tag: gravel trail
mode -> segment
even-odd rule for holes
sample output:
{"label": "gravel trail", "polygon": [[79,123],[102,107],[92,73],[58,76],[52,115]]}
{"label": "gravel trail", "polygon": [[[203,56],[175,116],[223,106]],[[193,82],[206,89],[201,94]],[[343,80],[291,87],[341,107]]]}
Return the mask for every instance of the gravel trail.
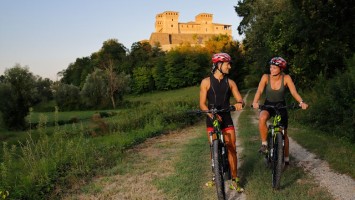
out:
{"label": "gravel trail", "polygon": [[308,151],[291,138],[289,136],[290,146],[290,154],[296,159],[297,165],[302,167],[304,170],[312,175],[320,186],[327,188],[327,189],[335,199],[340,200],[355,200],[355,181],[350,177],[346,175],[337,173],[333,171],[333,170],[329,168],[329,164],[325,161],[316,158],[316,155]]}

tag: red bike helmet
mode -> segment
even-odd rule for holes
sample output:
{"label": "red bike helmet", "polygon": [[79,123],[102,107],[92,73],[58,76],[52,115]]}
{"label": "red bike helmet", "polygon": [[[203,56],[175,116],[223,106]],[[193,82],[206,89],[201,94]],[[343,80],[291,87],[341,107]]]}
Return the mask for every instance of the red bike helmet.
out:
{"label": "red bike helmet", "polygon": [[212,57],[212,61],[213,63],[211,73],[214,73],[217,68],[217,63],[222,62],[229,62],[231,61],[231,57],[226,53],[216,53],[218,54],[214,54]]}
{"label": "red bike helmet", "polygon": [[231,61],[231,57],[226,53],[216,53],[218,54],[214,54],[212,57],[212,61],[213,63],[222,62],[229,62]]}
{"label": "red bike helmet", "polygon": [[275,57],[270,60],[270,65],[275,65],[281,68],[282,69],[286,69],[287,62],[281,57]]}

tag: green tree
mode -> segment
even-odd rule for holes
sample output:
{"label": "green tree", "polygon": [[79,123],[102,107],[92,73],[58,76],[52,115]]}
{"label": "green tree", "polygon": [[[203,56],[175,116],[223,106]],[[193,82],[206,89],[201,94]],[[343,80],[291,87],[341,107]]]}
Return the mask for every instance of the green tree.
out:
{"label": "green tree", "polygon": [[109,39],[103,43],[103,45],[99,51],[92,54],[91,57],[92,58],[94,67],[101,69],[104,69],[111,64],[115,67],[115,71],[117,72],[121,72],[124,70],[120,68],[119,69],[119,64],[123,62],[126,58],[126,55],[128,51],[126,47],[123,44],[119,43],[117,39]]}
{"label": "green tree", "polygon": [[147,67],[138,67],[133,70],[133,88],[132,88],[134,93],[141,93],[151,91],[154,89],[154,81],[151,70]]}
{"label": "green tree", "polygon": [[165,57],[161,57],[158,59],[156,59],[155,65],[153,69],[152,70],[152,78],[153,76],[155,86],[157,90],[168,90],[167,83],[167,79],[166,70],[165,65],[166,67],[166,62]]}
{"label": "green tree", "polygon": [[[130,72],[131,70],[133,81],[132,92],[136,93],[147,92],[156,89],[153,76],[154,73],[157,72],[155,69],[158,63],[165,57],[165,53],[161,49],[160,47],[153,47],[147,42],[137,42],[133,43],[129,57],[132,62],[131,63]],[[163,76],[165,74],[160,74]]]}
{"label": "green tree", "polygon": [[127,76],[125,72],[120,72],[118,75],[114,70],[114,64],[112,60],[109,60],[108,64],[110,65],[105,68],[105,74],[107,78],[107,89],[108,95],[110,98],[112,104],[112,108],[114,108],[115,109],[118,102],[116,102],[122,100],[123,96],[123,94],[130,90],[129,89],[128,85],[130,82],[130,76]]}
{"label": "green tree", "polygon": [[99,108],[110,108],[111,106],[114,108],[120,103],[123,98],[124,93],[129,91],[130,76],[122,72],[118,74],[112,73],[107,68],[105,71],[100,69],[96,69],[92,74],[88,75],[85,84],[80,92],[83,102],[86,107],[98,109]]}
{"label": "green tree", "polygon": [[116,104],[118,105],[119,104],[122,102],[124,94],[129,93],[131,90],[131,84],[132,80],[131,79],[131,75],[127,74],[123,72],[122,72],[117,75],[117,89],[115,93]]}
{"label": "green tree", "polygon": [[218,35],[212,36],[209,40],[205,42],[205,47],[206,49],[211,55],[216,53],[225,52],[233,42],[231,37],[227,35],[220,34]]}
{"label": "green tree", "polygon": [[96,69],[95,71],[87,76],[86,80],[82,89],[80,92],[83,102],[87,107],[92,108],[100,108],[107,107],[110,101],[110,100],[107,87],[108,83],[107,77],[104,71],[99,69]]}
{"label": "green tree", "polygon": [[17,64],[12,68],[5,70],[3,83],[1,83],[0,92],[0,99],[1,97],[0,105],[0,110],[3,114],[3,119],[6,126],[11,129],[22,129],[26,127],[26,123],[25,118],[29,112],[29,108],[35,103],[37,91],[35,86],[36,82],[36,77],[31,73],[27,67],[23,67]]}
{"label": "green tree", "polygon": [[353,20],[355,16],[354,11],[354,1],[332,1],[310,0],[299,0],[295,1],[287,0],[272,0],[268,1],[256,0],[239,1],[235,11],[243,18],[238,28],[239,32],[245,34],[245,38],[244,42],[247,58],[251,72],[263,72],[268,60],[273,56],[282,56],[288,61],[290,72],[295,75],[294,80],[297,84],[306,87],[312,86],[318,75],[322,72],[327,77],[333,76],[336,70],[344,70],[345,67],[344,60],[353,54],[354,48],[353,30],[355,30]]}
{"label": "green tree", "polygon": [[55,84],[54,89],[55,90],[54,94],[54,98],[60,110],[75,110],[80,109],[81,105],[81,100],[79,95],[80,91],[79,87],[75,86],[76,85],[61,83],[60,82]]}
{"label": "green tree", "polygon": [[35,85],[37,92],[37,101],[36,103],[46,102],[53,99],[53,94],[51,86],[52,86],[53,82],[53,81],[47,78],[43,78],[38,76],[35,78],[37,79]]}
{"label": "green tree", "polygon": [[171,50],[167,53],[166,58],[167,62],[166,69],[166,76],[167,78],[166,87],[170,89],[176,89],[182,87],[184,82],[185,82],[184,78],[183,73],[182,71],[186,70],[185,65],[185,56],[181,54],[178,50]]}
{"label": "green tree", "polygon": [[84,57],[82,58],[77,58],[75,62],[70,64],[69,64],[68,68],[58,73],[58,74],[61,78],[61,82],[67,84],[71,84],[76,86],[82,88],[84,82],[86,78],[86,76],[94,71],[94,68],[93,63],[90,57]]}

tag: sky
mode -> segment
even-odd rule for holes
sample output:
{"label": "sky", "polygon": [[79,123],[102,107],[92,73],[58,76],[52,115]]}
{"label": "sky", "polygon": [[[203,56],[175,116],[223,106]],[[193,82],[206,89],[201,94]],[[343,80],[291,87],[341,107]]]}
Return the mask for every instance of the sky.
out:
{"label": "sky", "polygon": [[155,18],[157,14],[166,11],[174,11],[179,12],[179,22],[195,21],[195,16],[201,13],[208,13],[213,14],[213,22],[232,25],[232,35],[234,40],[240,40],[244,38],[238,34],[237,28],[241,20],[234,8],[237,4],[237,0],[132,0],[127,1],[121,0],[36,0],[0,0],[0,75],[3,75],[5,70],[13,67],[17,64],[27,68],[35,75],[54,80],[58,80],[57,73],[65,69],[78,58],[87,57],[101,48],[104,41],[111,39],[116,39],[127,48],[130,49],[132,44],[141,40],[148,39],[155,30]]}

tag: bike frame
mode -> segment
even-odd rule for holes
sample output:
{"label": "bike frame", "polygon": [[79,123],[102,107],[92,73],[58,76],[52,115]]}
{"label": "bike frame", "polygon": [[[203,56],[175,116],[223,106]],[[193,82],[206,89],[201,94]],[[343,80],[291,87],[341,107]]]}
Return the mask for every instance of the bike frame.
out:
{"label": "bike frame", "polygon": [[272,142],[271,144],[267,143],[269,144],[268,148],[270,152],[270,157],[273,158],[274,145],[276,142],[276,133],[280,132],[282,133],[283,145],[282,143],[283,150],[284,152],[284,127],[280,124],[281,120],[281,116],[279,112],[277,111],[276,110],[276,114],[273,118],[273,122],[272,125],[269,125],[268,130],[268,138],[270,137],[272,138],[271,142]]}
{"label": "bike frame", "polygon": [[[225,180],[229,180],[231,176],[229,169],[229,164],[228,160],[227,151],[225,144],[224,135],[223,131],[220,128],[220,124],[215,114],[214,113],[212,120],[213,127],[213,131],[209,132],[210,142],[210,150],[212,155],[212,150],[213,140],[214,140],[218,140],[219,141],[219,145],[221,149],[222,159],[221,157],[223,167],[224,179]],[[216,138],[214,139],[212,135],[216,135]],[[213,159],[212,162],[212,168],[213,166]]]}
{"label": "bike frame", "polygon": [[209,132],[210,147],[211,155],[211,160],[212,170],[215,175],[215,179],[217,194],[218,199],[225,199],[225,185],[224,181],[231,179],[230,169],[228,160],[227,151],[228,151],[226,147],[224,138],[224,134],[220,127],[220,123],[217,116],[218,113],[226,112],[235,111],[235,107],[231,106],[228,108],[219,110],[213,107],[212,104],[212,109],[208,110],[203,110],[195,111],[195,113],[211,113],[212,117],[213,131]]}
{"label": "bike frame", "polygon": [[[272,173],[272,187],[276,189],[278,189],[280,185],[281,176],[282,172],[282,166],[284,165],[285,139],[285,135],[284,128],[280,122],[281,122],[281,118],[280,109],[295,108],[296,108],[295,104],[292,104],[288,106],[278,106],[260,105],[259,108],[270,108],[274,109],[276,114],[273,118],[273,124],[268,126],[268,133],[267,137],[268,141],[268,152],[265,157],[266,157],[266,162],[269,167],[271,163]],[[280,143],[281,145],[278,144]],[[280,150],[281,147],[281,152]]]}

